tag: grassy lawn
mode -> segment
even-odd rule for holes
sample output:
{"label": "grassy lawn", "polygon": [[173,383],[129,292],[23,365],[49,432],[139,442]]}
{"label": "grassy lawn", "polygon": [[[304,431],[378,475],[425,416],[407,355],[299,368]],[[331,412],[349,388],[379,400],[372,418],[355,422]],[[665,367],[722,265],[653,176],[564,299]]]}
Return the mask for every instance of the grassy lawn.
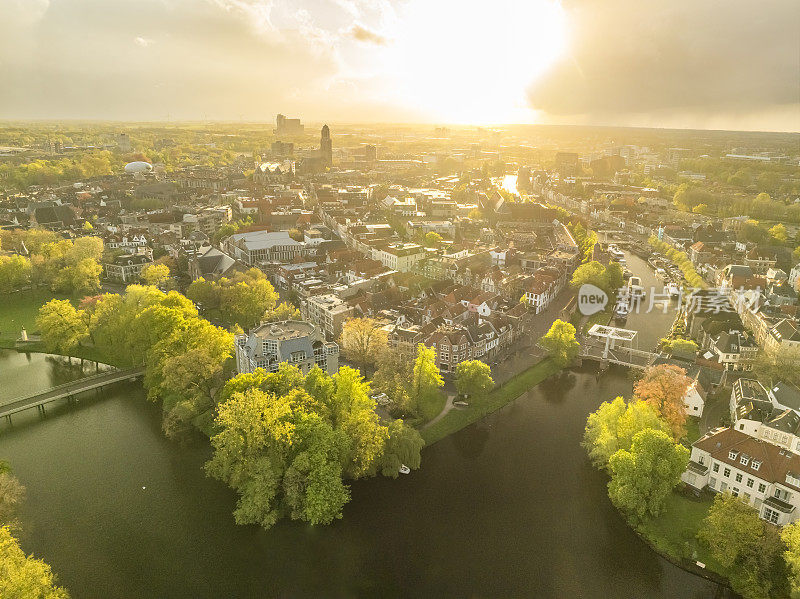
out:
{"label": "grassy lawn", "polygon": [[695,441],[700,438],[700,418],[688,415],[686,423],[686,428],[685,445],[690,448]]}
{"label": "grassy lawn", "polygon": [[530,368],[513,377],[503,385],[489,393],[485,399],[471,402],[468,408],[453,409],[443,418],[433,425],[421,431],[427,446],[475,422],[488,414],[501,408],[553,374],[561,370],[548,359],[544,359]]}
{"label": "grassy lawn", "polygon": [[608,325],[609,322],[612,316],[612,307],[608,306],[605,310],[602,311],[587,317],[586,321],[582,328],[581,332],[585,335],[594,324]]}
{"label": "grassy lawn", "polygon": [[427,422],[439,415],[444,408],[446,403],[447,397],[446,393],[441,392],[435,394],[431,397],[422,400],[419,405],[420,418],[420,422]]}
{"label": "grassy lawn", "polygon": [[702,562],[706,564],[706,568],[723,576],[727,576],[726,570],[715,560],[711,556],[708,549],[697,541],[696,534],[707,514],[712,502],[711,498],[706,498],[694,500],[674,492],[669,496],[664,513],[660,516],[638,527],[638,532],[658,550],[674,558]]}
{"label": "grassy lawn", "polygon": [[53,298],[62,299],[72,299],[64,295],[54,294],[50,291],[45,289],[39,289],[28,291],[0,295],[0,341],[12,342],[17,339],[23,325],[29,334],[36,331],[35,321],[39,308]]}

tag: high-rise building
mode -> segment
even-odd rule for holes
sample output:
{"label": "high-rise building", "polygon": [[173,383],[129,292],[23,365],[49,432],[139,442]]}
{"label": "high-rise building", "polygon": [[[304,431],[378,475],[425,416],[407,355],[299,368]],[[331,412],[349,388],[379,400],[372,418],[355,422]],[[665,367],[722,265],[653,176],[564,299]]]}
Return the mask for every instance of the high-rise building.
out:
{"label": "high-rise building", "polygon": [[275,134],[280,135],[303,135],[304,131],[304,127],[299,119],[291,119],[282,114],[278,114],[276,118],[276,125]]}
{"label": "high-rise building", "polygon": [[373,162],[377,160],[377,147],[374,145],[368,144],[364,146],[364,150],[365,160],[368,162]]}
{"label": "high-rise building", "polygon": [[320,150],[320,154],[322,165],[328,167],[332,165],[332,142],[329,127],[325,125],[321,129]]}

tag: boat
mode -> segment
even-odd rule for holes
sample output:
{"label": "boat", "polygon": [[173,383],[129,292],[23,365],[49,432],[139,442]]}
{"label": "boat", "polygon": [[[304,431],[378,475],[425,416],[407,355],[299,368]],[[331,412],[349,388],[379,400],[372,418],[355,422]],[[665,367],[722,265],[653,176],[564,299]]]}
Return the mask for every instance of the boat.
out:
{"label": "boat", "polygon": [[641,278],[637,276],[631,276],[628,281],[628,286],[630,294],[632,300],[637,300],[645,298],[646,293],[643,286],[641,284]]}
{"label": "boat", "polygon": [[626,320],[630,310],[628,305],[626,301],[621,301],[617,303],[614,309],[614,318],[622,321]]}
{"label": "boat", "polygon": [[654,275],[658,278],[663,280],[667,278],[667,273],[665,269],[661,267],[656,267]]}
{"label": "boat", "polygon": [[406,475],[410,473],[411,472],[410,468],[403,464],[402,464],[399,469],[399,473]]}
{"label": "boat", "polygon": [[626,263],[625,254],[614,245],[610,244],[607,249],[609,255],[611,260],[623,265]]}
{"label": "boat", "polygon": [[452,402],[454,407],[464,408],[469,406],[468,402],[461,400],[460,400]]}

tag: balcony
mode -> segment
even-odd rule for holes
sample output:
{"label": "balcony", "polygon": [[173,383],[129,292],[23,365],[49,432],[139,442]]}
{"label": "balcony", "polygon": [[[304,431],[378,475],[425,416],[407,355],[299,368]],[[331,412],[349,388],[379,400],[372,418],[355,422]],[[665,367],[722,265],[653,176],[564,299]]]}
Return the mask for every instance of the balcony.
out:
{"label": "balcony", "polygon": [[704,476],[708,471],[708,466],[699,463],[694,461],[689,461],[688,463],[687,470],[699,475]]}
{"label": "balcony", "polygon": [[771,508],[788,514],[793,512],[795,508],[794,506],[790,504],[778,499],[775,497],[770,497],[764,501],[764,505],[765,505]]}

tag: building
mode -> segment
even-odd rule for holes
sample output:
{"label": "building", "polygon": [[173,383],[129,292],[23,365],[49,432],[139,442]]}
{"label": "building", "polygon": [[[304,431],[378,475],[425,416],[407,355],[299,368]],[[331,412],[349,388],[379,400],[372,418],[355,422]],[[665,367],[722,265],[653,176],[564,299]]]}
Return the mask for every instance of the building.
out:
{"label": "building", "polygon": [[304,134],[304,127],[299,118],[293,119],[288,118],[282,114],[278,114],[276,118],[276,124],[275,135],[281,135],[298,136]]}
{"label": "building", "polygon": [[305,375],[316,365],[330,374],[338,372],[338,359],[339,349],[336,343],[326,341],[318,329],[312,323],[302,321],[290,320],[280,322],[264,323],[245,334],[235,335],[235,347],[238,373],[249,373],[260,367],[269,372],[276,372],[282,362],[299,368]]}
{"label": "building", "polygon": [[247,268],[241,263],[216,248],[210,246],[200,253],[191,255],[188,261],[188,267],[189,273],[193,281],[202,278],[213,281],[223,277],[229,277],[236,273],[244,271]]}
{"label": "building", "polygon": [[698,490],[707,488],[713,492],[730,492],[755,508],[763,520],[779,526],[787,525],[797,519],[800,505],[800,456],[776,445],[730,428],[718,428],[708,433],[693,443],[688,467],[681,478],[686,484]]}
{"label": "building", "polygon": [[405,272],[412,270],[415,264],[425,256],[425,251],[423,247],[417,244],[411,243],[396,243],[380,248],[373,249],[372,258],[381,261],[383,265],[390,269]]}
{"label": "building", "polygon": [[290,237],[287,231],[268,232],[264,230],[234,234],[224,241],[224,249],[229,255],[250,265],[260,262],[288,262],[300,256],[306,256],[315,252],[315,248],[309,246],[304,242],[300,242]]}
{"label": "building", "polygon": [[142,254],[132,255],[127,254],[116,257],[112,262],[103,264],[106,277],[109,280],[129,284],[127,283],[135,282],[139,279],[143,268],[149,264],[153,264],[153,260],[147,256]]}
{"label": "building", "polygon": [[303,318],[318,326],[322,333],[329,339],[337,339],[341,333],[344,322],[353,315],[353,307],[337,296],[332,294],[311,296],[301,302],[301,313]]}
{"label": "building", "polygon": [[730,400],[731,428],[755,438],[767,441],[786,450],[800,454],[800,391],[782,383],[769,390],[765,389],[757,380],[740,378],[734,382]]}
{"label": "building", "polygon": [[322,127],[320,142],[320,158],[323,167],[330,167],[332,164],[332,141],[328,125],[327,124]]}

